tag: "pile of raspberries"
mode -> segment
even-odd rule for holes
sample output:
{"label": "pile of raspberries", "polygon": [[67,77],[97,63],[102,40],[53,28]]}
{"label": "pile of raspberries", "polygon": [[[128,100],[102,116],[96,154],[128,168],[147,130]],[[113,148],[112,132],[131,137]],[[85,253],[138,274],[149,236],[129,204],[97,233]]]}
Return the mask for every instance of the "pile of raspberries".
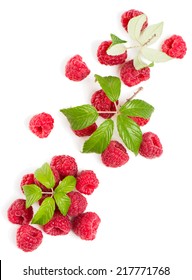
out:
{"label": "pile of raspberries", "polygon": [[[16,234],[16,242],[18,247],[25,252],[30,252],[38,248],[42,242],[44,233],[54,236],[63,235],[67,235],[71,230],[83,240],[94,240],[96,236],[99,225],[101,221],[100,217],[94,212],[85,212],[88,204],[86,195],[91,195],[98,186],[99,185],[99,181],[93,170],[83,170],[79,172],[78,169],[77,164],[74,158],[68,155],[57,155],[52,158],[50,165],[55,178],[55,188],[61,180],[70,175],[76,177],[76,185],[75,189],[67,194],[71,198],[71,203],[68,212],[66,216],[62,215],[58,208],[56,208],[54,215],[49,222],[42,226],[39,225],[35,227],[30,224],[34,212],[32,206],[26,209],[26,200],[23,198],[16,199],[9,207],[7,213],[8,219],[11,223],[19,225]],[[34,173],[24,174],[21,180],[20,185],[21,192],[23,193],[22,187],[28,185],[35,184],[43,190],[41,191],[47,191],[38,202],[40,205],[46,197],[51,196],[51,191],[48,195],[49,190],[34,178]]]}

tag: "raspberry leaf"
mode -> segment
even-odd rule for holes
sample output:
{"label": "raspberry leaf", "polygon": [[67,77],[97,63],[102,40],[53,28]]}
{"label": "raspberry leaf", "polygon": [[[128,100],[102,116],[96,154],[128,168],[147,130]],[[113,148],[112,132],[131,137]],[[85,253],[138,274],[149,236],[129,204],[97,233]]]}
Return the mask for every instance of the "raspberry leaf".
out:
{"label": "raspberry leaf", "polygon": [[67,193],[73,191],[76,185],[76,178],[73,176],[68,176],[66,177],[61,181],[57,187],[54,192],[56,193],[54,194],[61,193]]}
{"label": "raspberry leaf", "polygon": [[110,55],[120,55],[124,53],[127,49],[125,45],[123,44],[128,42],[126,41],[121,39],[115,35],[113,34],[109,35],[111,36],[112,43],[107,50],[107,54]]}
{"label": "raspberry leaf", "polygon": [[99,75],[95,74],[95,77],[98,82],[103,90],[107,96],[112,102],[116,102],[118,99],[120,95],[121,89],[121,82],[119,78],[114,76],[109,76],[103,77]]}
{"label": "raspberry leaf", "polygon": [[150,118],[154,110],[154,107],[148,103],[142,100],[138,99],[132,99],[134,100],[127,101],[120,109],[120,113],[121,113],[126,116],[137,117],[141,117],[146,119]]}
{"label": "raspberry leaf", "polygon": [[142,47],[141,50],[142,55],[147,59],[153,62],[159,63],[160,62],[165,62],[171,60],[172,58],[165,53],[161,51],[150,48],[149,48],[145,46],[146,47]]}
{"label": "raspberry leaf", "polygon": [[162,34],[163,30],[163,22],[159,22],[161,23],[151,25],[144,29],[144,30],[141,34],[139,38],[139,43],[140,41],[141,45],[146,46],[150,45],[154,43],[159,39]]}
{"label": "raspberry leaf", "polygon": [[54,198],[59,209],[61,213],[65,216],[67,213],[71,203],[71,201],[70,197],[69,197],[64,193],[59,192],[54,194]]}
{"label": "raspberry leaf", "polygon": [[44,199],[41,205],[36,213],[33,218],[31,223],[34,224],[44,225],[50,221],[54,214],[55,208],[55,202],[53,198],[52,197],[48,197]]}
{"label": "raspberry leaf", "polygon": [[139,126],[132,120],[128,117],[124,115],[118,115],[117,120],[117,128],[120,136],[127,148],[133,152],[136,156],[138,153],[139,149],[142,139],[142,132]]}
{"label": "raspberry leaf", "polygon": [[127,29],[128,31],[129,36],[134,40],[139,42],[140,35],[143,25],[147,19],[146,15],[145,14],[141,14],[141,15],[134,17],[130,20],[129,21]]}
{"label": "raspberry leaf", "polygon": [[60,110],[67,118],[73,130],[80,130],[85,128],[91,125],[97,120],[98,116],[99,116],[97,111],[94,106],[88,104],[84,104],[86,105],[83,105],[71,108],[62,109]]}
{"label": "raspberry leaf", "polygon": [[29,184],[31,185],[25,185],[22,187],[25,195],[26,197],[26,208],[28,208],[34,203],[38,201],[42,196],[42,192],[41,188],[34,184]]}
{"label": "raspberry leaf", "polygon": [[92,152],[100,154],[106,149],[109,144],[113,133],[114,127],[114,123],[111,119],[107,119],[99,126],[95,132],[91,135],[87,141],[85,141],[83,148],[83,153],[92,153]]}
{"label": "raspberry leaf", "polygon": [[34,172],[34,175],[37,180],[47,188],[49,189],[54,187],[55,185],[55,178],[50,166],[48,163],[46,163],[41,166],[43,167],[41,167]]}
{"label": "raspberry leaf", "polygon": [[149,64],[146,63],[142,60],[140,55],[136,55],[138,56],[135,56],[134,60],[133,58],[133,63],[136,70],[139,70],[146,67],[152,67],[154,66],[154,62]]}

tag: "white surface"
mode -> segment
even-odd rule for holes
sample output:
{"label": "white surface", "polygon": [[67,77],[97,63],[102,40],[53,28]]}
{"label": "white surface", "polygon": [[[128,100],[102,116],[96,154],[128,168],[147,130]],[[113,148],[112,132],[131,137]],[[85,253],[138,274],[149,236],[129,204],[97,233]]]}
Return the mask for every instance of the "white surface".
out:
{"label": "white surface", "polygon": [[[191,265],[192,236],[191,217],[191,156],[191,50],[190,1],[185,0],[181,2],[167,1],[163,3],[150,0],[146,1],[106,0],[89,1],[85,0],[55,1],[14,1],[8,0],[0,2],[0,67],[1,161],[1,186],[0,203],[1,207],[0,228],[0,237],[3,280],[10,279],[20,280],[29,278],[22,275],[23,269],[29,266],[36,268],[43,266],[51,268],[67,267],[74,268],[78,266],[93,268],[107,268],[115,270],[116,266],[171,266],[171,277],[152,277],[149,279],[168,279],[173,280],[188,279],[192,278]],[[93,78],[94,73],[102,75],[112,75],[115,68],[100,65],[96,59],[96,50],[99,42],[110,39],[109,34],[113,33],[122,38],[126,38],[126,34],[120,23],[120,17],[123,12],[132,8],[140,10],[148,15],[150,24],[165,21],[163,36],[167,37],[173,34],[181,35],[187,43],[188,53],[184,59],[156,65],[151,71],[151,79],[142,84],[144,90],[138,97],[154,105],[155,111],[150,122],[142,131],[152,131],[158,134],[164,147],[164,155],[156,160],[149,160],[131,155],[129,163],[118,169],[110,169],[101,164],[99,156],[92,154],[85,155],[80,153],[83,141],[72,133],[66,120],[59,111],[61,108],[89,103],[90,96],[98,87]],[[65,237],[53,237],[46,235],[39,249],[31,253],[24,253],[15,246],[15,234],[17,227],[7,220],[6,211],[12,201],[22,196],[19,185],[22,176],[33,171],[54,156],[61,154],[68,154],[76,158],[79,169],[94,169],[100,181],[99,188],[88,199],[88,210],[97,212],[102,220],[95,242],[82,241],[71,233]],[[65,62],[74,54],[80,54],[92,71],[91,75],[81,83],[75,83],[66,79],[63,73]],[[47,139],[39,139],[28,130],[28,121],[33,115],[44,111],[51,114],[55,120],[55,127]],[[132,88],[122,87],[122,100],[134,92],[137,87]],[[115,273],[102,279],[116,279]],[[73,279],[77,277],[65,276],[65,279]],[[49,275],[46,279],[54,279]],[[142,275],[142,279],[150,278]],[[88,279],[98,279],[93,276]],[[59,275],[55,279],[62,279]],[[40,279],[32,277],[28,279]]]}

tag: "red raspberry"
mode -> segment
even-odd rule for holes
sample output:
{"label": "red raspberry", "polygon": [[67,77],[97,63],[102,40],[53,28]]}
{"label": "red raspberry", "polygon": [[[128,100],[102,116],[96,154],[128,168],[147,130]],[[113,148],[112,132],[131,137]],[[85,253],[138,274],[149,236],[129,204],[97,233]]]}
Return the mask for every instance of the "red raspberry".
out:
{"label": "red raspberry", "polygon": [[[127,28],[129,22],[132,18],[140,15],[144,13],[142,12],[137,10],[131,9],[131,10],[124,12],[121,17],[121,21],[122,25],[126,31],[128,31]],[[148,20],[146,20],[145,23],[144,23],[141,31],[143,31],[148,25]]]}
{"label": "red raspberry", "polygon": [[109,145],[104,151],[101,155],[102,162],[106,165],[106,166],[115,168],[123,165],[128,162],[129,158],[129,156],[125,148],[122,144],[117,141],[113,141],[115,140],[111,141]]}
{"label": "red raspberry", "polygon": [[99,217],[96,213],[92,212],[87,212],[79,215],[72,220],[72,228],[75,234],[79,236],[81,239],[86,240],[94,240],[96,236],[99,225],[101,221]]}
{"label": "red raspberry", "polygon": [[114,65],[118,65],[124,63],[127,58],[127,52],[126,50],[123,54],[117,55],[108,55],[107,52],[108,49],[112,42],[113,41],[103,41],[99,46],[97,52],[97,56],[98,60],[101,64],[113,66]]}
{"label": "red raspberry", "polygon": [[141,117],[128,117],[130,118],[134,121],[140,126],[144,126],[145,125],[149,122],[149,119],[145,119]]}
{"label": "red raspberry", "polygon": [[97,125],[98,124],[94,123],[93,124],[83,129],[79,130],[73,130],[73,131],[76,135],[80,137],[89,136],[97,129]]}
{"label": "red raspberry", "polygon": [[67,235],[71,229],[71,224],[70,220],[68,216],[64,216],[58,211],[56,211],[53,217],[48,223],[43,226],[43,229],[47,234],[55,236],[60,235]]}
{"label": "red raspberry", "polygon": [[92,194],[94,190],[98,187],[99,183],[99,182],[98,178],[97,178],[95,173],[91,170],[84,170],[80,172],[77,177],[76,189],[80,192],[84,194],[88,195]]}
{"label": "red raspberry", "polygon": [[67,63],[65,69],[65,76],[71,80],[74,81],[80,81],[86,78],[90,73],[90,71],[85,62],[83,61],[81,56],[79,55],[74,55]]}
{"label": "red raspberry", "polygon": [[180,59],[184,57],[186,53],[187,49],[186,44],[182,37],[177,35],[172,35],[171,37],[165,40],[162,46],[162,51],[166,53],[168,55],[173,58],[178,58]]}
{"label": "red raspberry", "polygon": [[[115,103],[113,103],[107,96],[103,90],[98,90],[93,94],[91,99],[91,103],[97,110],[98,111],[116,111],[116,108]],[[99,115],[105,119],[111,118],[114,114],[115,113],[100,113]],[[118,104],[118,100],[116,103],[117,104]]]}
{"label": "red raspberry", "polygon": [[139,153],[141,155],[145,157],[150,159],[158,157],[163,153],[163,150],[162,145],[157,135],[151,132],[147,132],[143,134],[142,142],[140,146]]}
{"label": "red raspberry", "polygon": [[44,138],[48,137],[48,136],[52,130],[54,125],[54,120],[51,115],[43,112],[43,113],[38,114],[33,116],[30,121],[29,124],[29,128],[31,131],[33,133],[40,138]]}
{"label": "red raspberry", "polygon": [[55,168],[59,173],[61,180],[67,176],[71,175],[72,176],[76,176],[77,174],[77,165],[75,159],[73,157],[66,155],[61,155],[57,156],[54,156],[51,161],[50,166]]}
{"label": "red raspberry", "polygon": [[25,185],[35,184],[34,179],[34,174],[32,173],[28,174],[25,174],[22,178],[21,183],[20,181],[20,185],[22,192],[24,192],[22,187]]}
{"label": "red raspberry", "polygon": [[24,225],[29,223],[31,220],[33,216],[33,209],[31,205],[29,208],[26,208],[26,200],[24,199],[18,199],[14,201],[10,206],[7,213],[8,215],[8,220],[14,224]]}
{"label": "red raspberry", "polygon": [[[51,169],[55,178],[55,185],[54,187],[58,186],[58,185],[60,181],[60,177],[59,173],[54,166],[51,166]],[[52,190],[47,188],[42,184],[35,178],[34,179],[35,184],[41,188],[43,192],[52,192]]]}
{"label": "red raspberry", "polygon": [[70,216],[76,216],[84,212],[87,206],[87,201],[85,197],[80,193],[75,191],[71,191],[73,192],[68,193],[68,197],[69,196],[71,200],[71,204],[70,206],[67,214]]}
{"label": "red raspberry", "polygon": [[19,248],[26,252],[29,252],[33,251],[39,247],[39,246],[42,242],[43,236],[42,232],[38,229],[29,225],[21,225],[17,231],[16,237],[17,245]]}
{"label": "red raspberry", "polygon": [[120,70],[120,77],[124,84],[130,87],[134,86],[140,83],[140,82],[148,80],[150,77],[150,68],[148,67],[143,68],[139,70],[136,70],[133,64],[133,60],[130,60],[123,65]]}

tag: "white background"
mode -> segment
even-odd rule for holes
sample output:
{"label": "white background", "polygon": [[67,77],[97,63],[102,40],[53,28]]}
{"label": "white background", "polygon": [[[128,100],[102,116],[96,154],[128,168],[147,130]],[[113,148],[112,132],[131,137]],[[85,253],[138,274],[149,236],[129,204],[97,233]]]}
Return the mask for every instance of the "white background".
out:
{"label": "white background", "polygon": [[[163,277],[144,276],[140,277],[118,276],[118,278],[143,279],[168,279],[172,280],[191,279],[192,275],[191,268],[192,236],[191,175],[191,64],[192,59],[191,46],[190,1],[163,1],[159,2],[151,0],[130,1],[124,0],[105,0],[89,1],[85,0],[55,1],[45,0],[22,1],[0,0],[0,72],[1,140],[0,153],[1,157],[0,228],[0,257],[2,261],[2,280],[13,279],[18,280],[39,278],[23,276],[23,269],[29,266],[36,268],[43,266],[51,268],[75,268],[79,265],[85,268],[112,268],[115,272],[102,279],[116,279],[115,270],[117,266],[171,266],[171,276]],[[160,159],[149,160],[131,155],[129,162],[121,168],[113,169],[104,166],[98,155],[80,153],[83,142],[71,132],[67,120],[58,110],[64,108],[89,103],[91,95],[99,87],[94,81],[94,73],[105,76],[114,74],[117,68],[100,65],[97,61],[96,54],[97,47],[102,41],[110,39],[110,32],[126,40],[126,33],[119,22],[122,13],[133,8],[142,11],[148,15],[150,25],[164,20],[164,30],[161,41],[174,34],[181,35],[187,43],[188,51],[184,59],[155,65],[151,70],[151,79],[141,85],[145,88],[138,97],[150,103],[155,107],[155,111],[149,123],[141,130],[156,132],[160,138],[165,151]],[[7,208],[15,199],[23,197],[19,186],[22,175],[32,172],[54,156],[54,155],[66,154],[75,157],[79,170],[90,169],[95,170],[100,182],[99,188],[88,198],[88,210],[97,212],[102,221],[95,240],[91,242],[82,240],[71,233],[63,237],[53,237],[46,234],[40,247],[32,253],[25,253],[16,247],[15,236],[17,226],[10,223],[7,219]],[[80,54],[91,70],[89,77],[80,83],[69,81],[64,75],[64,67],[67,60],[75,54]],[[47,139],[39,139],[28,130],[28,122],[33,115],[42,112],[50,113],[55,121],[54,128]],[[122,86],[122,102],[139,87],[129,88]],[[62,277],[45,276],[41,279],[62,279]],[[75,279],[76,277],[65,276],[65,279]],[[100,276],[93,276],[88,278],[95,279]],[[87,275],[81,279],[88,279]]]}

